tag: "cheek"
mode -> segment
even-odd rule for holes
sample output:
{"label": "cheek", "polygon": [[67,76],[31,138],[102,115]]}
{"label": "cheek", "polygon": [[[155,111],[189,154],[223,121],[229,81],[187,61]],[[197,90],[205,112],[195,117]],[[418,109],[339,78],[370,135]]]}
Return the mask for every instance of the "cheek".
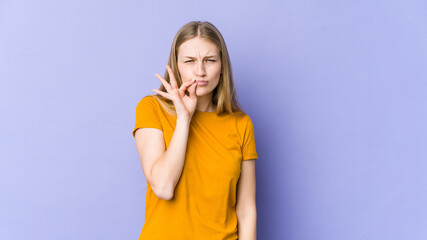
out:
{"label": "cheek", "polygon": [[189,81],[188,76],[188,69],[184,68],[186,67],[178,66],[178,70],[180,74],[181,78],[183,82]]}
{"label": "cheek", "polygon": [[221,70],[221,65],[217,66],[216,66],[212,68],[212,72],[211,72],[213,76],[220,76]]}

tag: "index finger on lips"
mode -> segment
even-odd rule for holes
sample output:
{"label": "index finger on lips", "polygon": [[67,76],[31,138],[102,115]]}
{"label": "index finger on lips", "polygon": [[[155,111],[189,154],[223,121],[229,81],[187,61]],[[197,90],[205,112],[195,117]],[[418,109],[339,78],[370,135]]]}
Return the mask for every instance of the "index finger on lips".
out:
{"label": "index finger on lips", "polygon": [[195,83],[195,79],[193,79],[193,80],[185,82],[181,85],[180,90],[185,90],[194,83]]}

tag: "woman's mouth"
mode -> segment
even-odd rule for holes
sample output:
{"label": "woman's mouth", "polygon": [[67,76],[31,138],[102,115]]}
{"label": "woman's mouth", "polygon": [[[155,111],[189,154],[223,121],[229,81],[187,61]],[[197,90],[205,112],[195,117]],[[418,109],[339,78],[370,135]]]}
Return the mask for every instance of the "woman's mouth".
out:
{"label": "woman's mouth", "polygon": [[197,80],[197,85],[199,86],[203,86],[208,84],[208,81],[201,81]]}

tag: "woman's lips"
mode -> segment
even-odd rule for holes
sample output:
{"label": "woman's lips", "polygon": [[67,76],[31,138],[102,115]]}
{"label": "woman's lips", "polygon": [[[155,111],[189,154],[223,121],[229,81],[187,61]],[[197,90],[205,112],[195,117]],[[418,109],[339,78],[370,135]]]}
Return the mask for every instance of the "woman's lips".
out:
{"label": "woman's lips", "polygon": [[208,84],[208,81],[203,81],[197,80],[197,85],[199,86],[203,86]]}

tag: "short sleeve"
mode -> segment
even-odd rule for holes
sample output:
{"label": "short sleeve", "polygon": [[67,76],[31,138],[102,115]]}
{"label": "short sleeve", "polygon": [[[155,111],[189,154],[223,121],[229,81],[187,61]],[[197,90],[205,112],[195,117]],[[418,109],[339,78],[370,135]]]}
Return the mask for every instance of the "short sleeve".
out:
{"label": "short sleeve", "polygon": [[157,100],[152,97],[148,96],[147,96],[140,100],[136,107],[136,115],[135,126],[132,132],[133,137],[135,137],[135,131],[139,128],[155,128],[163,131],[163,129],[160,120],[158,110],[158,105]]}
{"label": "short sleeve", "polygon": [[258,159],[258,156],[256,150],[254,127],[251,120],[249,116],[247,116],[247,118],[245,130],[243,135],[242,150],[243,161],[253,159]]}

